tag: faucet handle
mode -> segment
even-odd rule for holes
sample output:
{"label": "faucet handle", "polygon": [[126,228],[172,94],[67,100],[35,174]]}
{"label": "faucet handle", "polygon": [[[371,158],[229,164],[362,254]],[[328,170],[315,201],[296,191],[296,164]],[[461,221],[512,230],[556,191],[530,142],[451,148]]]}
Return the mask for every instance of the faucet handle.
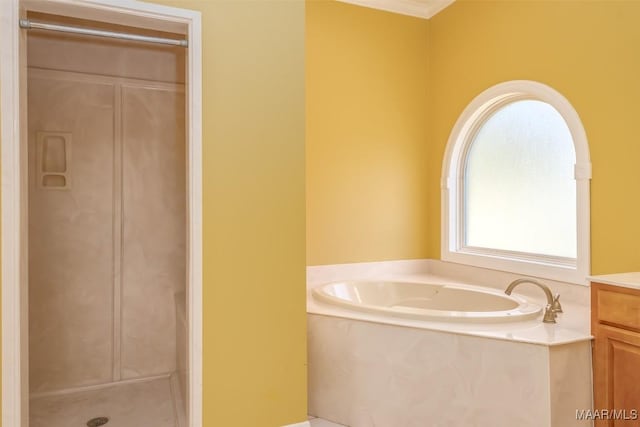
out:
{"label": "faucet handle", "polygon": [[556,320],[557,314],[553,309],[551,304],[547,304],[544,314],[543,319],[543,323],[556,323]]}
{"label": "faucet handle", "polygon": [[553,304],[552,302],[551,308],[554,312],[558,313],[562,313],[563,312],[562,307],[559,301],[560,295],[561,294],[556,294],[553,299]]}

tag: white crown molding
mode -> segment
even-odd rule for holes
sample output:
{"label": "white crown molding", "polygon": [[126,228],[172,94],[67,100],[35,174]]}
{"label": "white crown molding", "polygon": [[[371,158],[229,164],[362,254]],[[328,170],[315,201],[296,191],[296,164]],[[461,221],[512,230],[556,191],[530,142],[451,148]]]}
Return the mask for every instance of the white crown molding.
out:
{"label": "white crown molding", "polygon": [[375,9],[406,15],[417,17],[425,19],[429,19],[444,9],[456,0],[337,0],[342,2]]}

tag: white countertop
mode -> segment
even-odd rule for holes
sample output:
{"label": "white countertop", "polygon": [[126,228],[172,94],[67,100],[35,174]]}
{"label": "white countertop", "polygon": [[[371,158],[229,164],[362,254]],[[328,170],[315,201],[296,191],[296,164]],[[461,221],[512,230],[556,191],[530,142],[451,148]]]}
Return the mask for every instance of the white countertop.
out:
{"label": "white countertop", "polygon": [[588,278],[590,281],[600,283],[618,286],[635,289],[640,289],[640,272],[628,272],[626,273],[622,273],[602,275],[589,276]]}

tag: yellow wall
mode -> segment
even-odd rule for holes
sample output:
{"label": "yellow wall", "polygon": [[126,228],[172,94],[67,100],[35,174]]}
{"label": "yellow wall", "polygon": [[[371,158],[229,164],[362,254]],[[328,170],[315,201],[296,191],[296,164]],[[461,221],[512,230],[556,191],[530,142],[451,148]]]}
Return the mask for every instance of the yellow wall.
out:
{"label": "yellow wall", "polygon": [[428,167],[429,197],[429,258],[440,258],[440,194],[439,183],[443,154],[451,128],[467,104],[483,90],[499,82],[515,79],[537,80],[551,86],[567,97],[582,119],[590,146],[593,169],[591,210],[592,220],[592,270],[594,274],[640,270],[640,254],[638,248],[640,199],[637,188],[640,182],[640,145],[637,141],[640,91],[640,2],[620,1],[581,2],[503,1],[464,1],[459,0],[430,21],[430,90],[431,124],[427,162]]}
{"label": "yellow wall", "polygon": [[164,4],[200,10],[202,14],[203,40],[203,92],[204,302],[204,427],[257,426],[274,427],[306,420],[306,364],[304,152],[304,1],[156,1]]}
{"label": "yellow wall", "polygon": [[307,108],[307,261],[309,265],[394,259],[440,257],[440,185],[441,165],[448,136],[458,116],[472,99],[488,87],[507,80],[528,79],[544,82],[564,94],[578,111],[587,132],[593,164],[592,197],[592,270],[594,274],[640,269],[640,252],[636,249],[640,226],[637,216],[640,205],[634,186],[640,181],[640,145],[635,142],[637,118],[640,114],[640,55],[640,1],[569,2],[459,0],[429,21],[333,2],[309,2],[307,8],[306,72]]}
{"label": "yellow wall", "polygon": [[204,290],[204,423],[206,427],[229,426],[277,426],[306,420],[306,346],[304,144],[304,2],[300,1],[166,1],[174,6],[202,10],[203,48]]}
{"label": "yellow wall", "polygon": [[425,166],[427,134],[427,76],[428,21],[332,1],[308,1],[306,15],[306,89],[307,205],[307,264],[312,265],[397,259],[425,258],[427,254],[427,170]]}

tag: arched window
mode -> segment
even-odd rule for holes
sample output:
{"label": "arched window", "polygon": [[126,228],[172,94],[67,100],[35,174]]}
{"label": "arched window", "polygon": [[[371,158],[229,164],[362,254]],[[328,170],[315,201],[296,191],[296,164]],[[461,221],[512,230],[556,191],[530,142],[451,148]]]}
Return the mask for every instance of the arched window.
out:
{"label": "arched window", "polygon": [[528,81],[513,81],[497,85],[480,94],[463,112],[453,129],[448,144],[443,166],[442,208],[442,260],[455,262],[575,283],[585,284],[590,267],[589,210],[589,184],[591,169],[586,135],[576,112],[567,100],[553,89],[540,83]]}

